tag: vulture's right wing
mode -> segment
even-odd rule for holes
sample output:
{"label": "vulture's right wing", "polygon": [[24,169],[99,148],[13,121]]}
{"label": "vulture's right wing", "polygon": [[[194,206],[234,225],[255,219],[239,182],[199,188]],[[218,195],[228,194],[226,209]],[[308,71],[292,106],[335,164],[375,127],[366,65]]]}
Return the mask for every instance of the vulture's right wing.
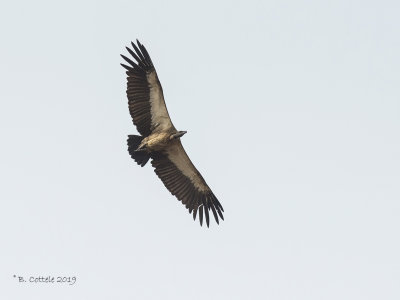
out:
{"label": "vulture's right wing", "polygon": [[155,169],[155,172],[162,181],[168,190],[174,195],[189,209],[189,213],[193,213],[193,218],[196,219],[197,212],[199,209],[199,218],[201,226],[203,221],[203,210],[205,215],[207,226],[209,226],[209,212],[211,209],[217,223],[219,223],[218,214],[223,220],[223,208],[201,175],[192,163],[179,140],[177,140],[163,152],[157,152],[152,154],[152,164]]}
{"label": "vulture's right wing", "polygon": [[136,126],[139,133],[143,136],[148,136],[151,132],[165,130],[172,128],[176,131],[172,123],[167,110],[164,99],[162,87],[159,81],[157,74],[150,57],[145,47],[137,40],[137,46],[132,42],[132,46],[135,52],[127,47],[128,51],[136,61],[136,63],[124,55],[120,56],[131,65],[120,64],[127,70],[126,74],[128,75],[127,92],[129,109],[133,122]]}

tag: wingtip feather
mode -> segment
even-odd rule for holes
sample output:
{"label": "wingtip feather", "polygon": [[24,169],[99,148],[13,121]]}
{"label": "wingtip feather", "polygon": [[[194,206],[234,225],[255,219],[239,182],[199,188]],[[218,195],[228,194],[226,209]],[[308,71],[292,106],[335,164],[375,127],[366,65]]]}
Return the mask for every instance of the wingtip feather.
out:
{"label": "wingtip feather", "polygon": [[202,204],[199,208],[199,218],[200,224],[202,227],[203,221],[203,206]]}
{"label": "wingtip feather", "polygon": [[193,220],[196,220],[196,218],[198,207],[196,206],[193,211]]}
{"label": "wingtip feather", "polygon": [[204,204],[203,204],[205,215],[205,216],[207,227],[209,227],[210,220],[209,219],[209,213],[208,211],[209,209],[206,203]]}

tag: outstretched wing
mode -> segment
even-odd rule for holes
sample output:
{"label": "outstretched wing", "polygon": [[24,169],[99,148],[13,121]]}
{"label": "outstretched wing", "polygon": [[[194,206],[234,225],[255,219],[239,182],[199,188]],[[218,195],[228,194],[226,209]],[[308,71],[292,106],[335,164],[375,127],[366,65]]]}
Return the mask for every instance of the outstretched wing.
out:
{"label": "outstretched wing", "polygon": [[175,129],[171,121],[165,104],[162,87],[159,80],[151,59],[145,47],[137,40],[137,45],[131,42],[134,51],[127,47],[127,50],[136,61],[136,63],[126,56],[121,55],[124,60],[130,65],[121,64],[127,71],[127,93],[129,109],[133,122],[136,126],[138,131],[141,135],[146,136],[153,132],[162,131],[171,128]]}
{"label": "outstretched wing", "polygon": [[211,210],[217,223],[219,224],[218,214],[223,221],[223,208],[201,175],[192,163],[179,140],[175,140],[165,151],[161,152],[152,153],[152,164],[155,169],[155,172],[162,181],[168,190],[180,200],[193,215],[194,220],[196,219],[197,211],[199,211],[199,217],[200,223],[202,226],[204,212],[206,220],[207,226],[209,226],[209,211]]}

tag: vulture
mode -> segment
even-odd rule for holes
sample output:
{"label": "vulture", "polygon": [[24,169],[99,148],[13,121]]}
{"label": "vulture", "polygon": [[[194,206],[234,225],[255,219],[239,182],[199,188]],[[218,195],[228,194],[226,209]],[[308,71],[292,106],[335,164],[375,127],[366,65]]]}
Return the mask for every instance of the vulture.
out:
{"label": "vulture", "polygon": [[172,195],[184,204],[195,221],[198,213],[201,227],[204,217],[208,228],[210,220],[210,210],[219,225],[219,216],[223,221],[223,207],[209,187],[186,153],[180,139],[187,131],[178,131],[174,126],[171,120],[164,100],[163,91],[154,66],[147,50],[137,39],[137,44],[131,42],[132,48],[125,47],[134,60],[124,55],[120,55],[128,64],[120,64],[126,69],[127,79],[127,96],[130,115],[140,135],[128,135],[127,141],[129,154],[136,163],[142,167],[150,160],[155,172]]}

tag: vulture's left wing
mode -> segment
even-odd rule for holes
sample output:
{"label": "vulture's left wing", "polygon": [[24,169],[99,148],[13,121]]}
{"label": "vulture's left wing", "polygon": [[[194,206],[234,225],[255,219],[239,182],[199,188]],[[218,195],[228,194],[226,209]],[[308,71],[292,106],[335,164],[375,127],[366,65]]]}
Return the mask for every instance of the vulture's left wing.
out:
{"label": "vulture's left wing", "polygon": [[200,223],[202,226],[204,212],[206,220],[207,226],[209,226],[209,211],[211,210],[217,223],[219,223],[218,214],[223,220],[223,208],[201,175],[192,163],[179,140],[177,140],[172,144],[164,152],[157,152],[152,154],[152,164],[155,169],[155,172],[162,181],[168,190],[174,195],[189,209],[189,213],[193,213],[193,218],[196,219],[197,211],[199,211],[199,217]]}

